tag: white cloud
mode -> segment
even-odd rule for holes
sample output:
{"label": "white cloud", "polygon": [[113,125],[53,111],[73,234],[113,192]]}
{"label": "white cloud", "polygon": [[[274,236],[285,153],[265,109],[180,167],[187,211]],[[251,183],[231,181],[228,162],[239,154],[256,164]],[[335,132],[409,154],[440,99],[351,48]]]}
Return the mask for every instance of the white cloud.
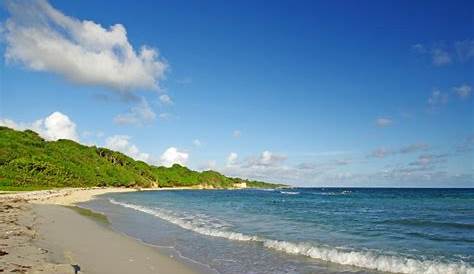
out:
{"label": "white cloud", "polygon": [[454,87],[453,89],[456,94],[462,99],[466,99],[470,97],[472,93],[472,88],[470,85],[464,84],[458,87]]}
{"label": "white cloud", "polygon": [[240,138],[242,134],[240,130],[234,130],[233,133],[233,137],[236,138]]}
{"label": "white cloud", "polygon": [[172,166],[174,164],[179,164],[184,166],[189,158],[189,154],[185,152],[181,151],[174,147],[170,147],[161,155],[160,160],[162,165],[168,167]]}
{"label": "white cloud", "polygon": [[424,45],[419,43],[412,46],[412,50],[416,53],[423,55],[430,56],[432,64],[436,66],[442,66],[457,62],[464,63],[469,61],[474,58],[474,40],[465,40],[463,41],[457,41],[447,44],[443,42],[439,42],[429,46]]}
{"label": "white cloud", "polygon": [[383,148],[378,148],[371,152],[369,156],[371,157],[380,158],[384,158],[388,156],[393,154],[394,152],[390,150]]}
{"label": "white cloud", "polygon": [[398,152],[404,154],[416,152],[426,150],[427,150],[431,147],[427,144],[423,143],[415,143],[417,144],[412,144],[404,146],[405,147],[400,148]]}
{"label": "white cloud", "polygon": [[199,168],[201,169],[199,170],[215,170],[217,165],[216,161],[214,160],[210,160]]}
{"label": "white cloud", "polygon": [[104,29],[100,24],[87,20],[82,20],[68,16],[53,7],[45,0],[36,1],[7,1],[6,5],[11,17],[4,23],[4,39],[6,43],[5,58],[8,63],[19,63],[32,70],[52,72],[60,75],[73,82],[81,84],[105,86],[124,92],[134,89],[159,89],[159,80],[162,80],[168,65],[160,59],[158,51],[143,45],[139,50],[135,50],[128,40],[126,28],[119,23]]}
{"label": "white cloud", "polygon": [[469,60],[474,58],[474,40],[467,40],[463,41],[459,41],[455,43],[455,47],[459,58],[461,62],[465,62]]}
{"label": "white cloud", "polygon": [[159,98],[160,102],[166,105],[172,105],[174,103],[169,95],[165,94],[162,94]]}
{"label": "white cloud", "polygon": [[115,136],[108,137],[105,142],[105,147],[110,148],[108,149],[119,151],[137,160],[145,161],[146,162],[150,161],[150,155],[146,153],[141,152],[136,145],[132,144],[130,141],[131,137],[130,137],[126,135],[113,135]]}
{"label": "white cloud", "polygon": [[445,162],[447,157],[450,156],[447,154],[425,154],[418,156],[418,158],[413,162],[409,163],[409,166],[413,166],[425,169],[432,168],[433,166],[434,165]]}
{"label": "white cloud", "polygon": [[430,48],[428,48],[424,45],[419,43],[412,46],[412,50],[417,53],[421,55],[430,55],[431,59],[433,65],[437,66],[441,66],[446,65],[452,63],[452,59],[451,54],[442,47],[441,48],[438,44]]}
{"label": "white cloud", "polygon": [[193,141],[193,145],[196,147],[198,147],[202,145],[201,141],[198,139],[194,139]]}
{"label": "white cloud", "polygon": [[413,143],[415,144],[411,144],[403,146],[398,149],[389,149],[381,147],[374,150],[367,156],[370,158],[384,158],[388,156],[391,156],[399,154],[408,154],[427,150],[431,147],[427,144],[423,143]]}
{"label": "white cloud", "polygon": [[427,51],[424,45],[419,43],[418,44],[412,45],[412,50],[416,52],[416,53],[423,54],[427,52]]}
{"label": "white cloud", "polygon": [[446,65],[452,63],[452,59],[449,53],[446,51],[440,48],[436,48],[431,51],[432,57],[432,63],[436,66],[441,66]]}
{"label": "white cloud", "polygon": [[100,131],[95,131],[97,132],[91,131],[85,131],[83,132],[82,132],[81,136],[85,138],[101,138],[105,136],[104,132]]}
{"label": "white cloud", "polygon": [[271,167],[280,165],[280,164],[286,160],[286,156],[282,155],[275,154],[267,150],[261,153],[258,157],[252,157],[248,159],[244,165],[247,167]]}
{"label": "white cloud", "polygon": [[375,122],[378,127],[387,127],[391,125],[392,124],[392,120],[390,118],[380,117],[381,118],[377,118]]}
{"label": "white cloud", "polygon": [[435,107],[437,106],[446,104],[448,102],[449,98],[448,94],[446,94],[442,92],[438,89],[434,89],[432,92],[432,93],[428,99],[428,103],[431,107]]}
{"label": "white cloud", "polygon": [[0,119],[0,125],[12,128],[17,130],[21,130],[30,129],[37,132],[41,136],[47,140],[70,139],[70,140],[79,141],[75,123],[66,115],[56,111],[44,119],[40,119],[32,123],[17,123],[12,120],[8,119]]}
{"label": "white cloud", "polygon": [[121,125],[128,124],[140,125],[153,122],[156,118],[156,114],[153,110],[148,103],[145,98],[142,98],[139,104],[132,107],[128,113],[118,115],[114,118],[114,122]]}
{"label": "white cloud", "polygon": [[228,155],[227,159],[227,163],[225,164],[229,167],[233,166],[237,164],[238,154],[234,152],[232,152]]}
{"label": "white cloud", "polygon": [[79,140],[78,135],[76,131],[76,127],[75,123],[70,120],[69,117],[59,112],[54,112],[44,120],[44,133],[47,137],[47,139],[55,140],[60,139],[64,139]]}
{"label": "white cloud", "polygon": [[170,113],[160,113],[158,117],[159,117],[160,120],[166,121],[171,119],[172,117],[173,119],[173,115]]}
{"label": "white cloud", "polygon": [[[0,119],[0,126],[4,126],[18,130],[22,130],[29,129],[34,131],[47,140],[69,139],[80,142],[75,123],[66,115],[59,112],[55,112],[45,118],[36,121],[31,123],[18,123],[9,119]],[[124,135],[114,135],[105,139],[105,147],[110,148],[108,149],[119,151],[137,160],[145,161],[150,163],[151,159],[150,155],[139,150],[138,147],[130,142],[131,137]],[[86,130],[83,135],[85,137],[89,137],[93,135],[99,138],[103,138],[103,133],[101,132],[94,133]]]}
{"label": "white cloud", "polygon": [[[353,165],[367,164],[369,162],[362,160],[334,159],[317,163],[303,163],[294,166],[286,164],[281,160],[273,165],[253,165],[257,158],[267,163],[273,153],[262,153],[261,155],[247,158],[232,165],[227,165],[219,170],[225,175],[271,182],[309,186],[389,186],[395,183],[405,186],[434,186],[449,183],[461,186],[473,180],[473,174],[450,174],[443,171],[443,165],[447,160],[448,154],[422,154],[413,161],[402,164],[397,163],[387,165],[383,168],[373,168],[363,171]],[[391,150],[386,149],[378,151],[378,155],[390,155],[406,153],[413,153],[427,150],[429,146],[422,143],[418,143]],[[226,159],[237,160],[236,155]]]}

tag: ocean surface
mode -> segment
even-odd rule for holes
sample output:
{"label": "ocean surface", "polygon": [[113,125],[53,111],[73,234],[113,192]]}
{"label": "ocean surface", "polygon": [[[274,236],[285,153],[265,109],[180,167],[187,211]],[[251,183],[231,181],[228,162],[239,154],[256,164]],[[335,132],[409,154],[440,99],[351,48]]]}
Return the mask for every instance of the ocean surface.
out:
{"label": "ocean surface", "polygon": [[275,190],[206,190],[150,191],[102,195],[97,199],[81,205],[107,214],[114,229],[153,245],[169,249],[171,253],[185,260],[190,260],[217,273],[399,273],[474,274],[474,189],[397,189],[363,188],[295,188]]}

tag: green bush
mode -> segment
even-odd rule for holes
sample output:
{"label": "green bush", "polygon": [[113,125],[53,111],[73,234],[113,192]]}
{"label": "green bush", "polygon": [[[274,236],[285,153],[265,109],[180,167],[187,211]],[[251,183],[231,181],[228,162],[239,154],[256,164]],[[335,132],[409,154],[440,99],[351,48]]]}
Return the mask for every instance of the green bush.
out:
{"label": "green bush", "polygon": [[0,189],[12,189],[16,188],[35,189],[61,187],[110,186],[145,187],[157,186],[164,187],[207,185],[217,188],[230,188],[235,183],[246,182],[249,187],[260,187],[271,188],[279,185],[227,177],[215,171],[197,172],[176,164],[169,168],[153,166],[141,161],[137,161],[119,152],[93,146],[89,147],[70,140],[47,141],[43,139],[35,132],[30,130],[18,131],[5,127],[0,127]]}

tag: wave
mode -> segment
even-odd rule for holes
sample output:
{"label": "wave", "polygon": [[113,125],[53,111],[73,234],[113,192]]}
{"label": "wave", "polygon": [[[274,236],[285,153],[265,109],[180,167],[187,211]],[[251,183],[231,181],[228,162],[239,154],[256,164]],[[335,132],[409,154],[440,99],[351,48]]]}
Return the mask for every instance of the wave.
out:
{"label": "wave", "polygon": [[474,274],[474,268],[467,263],[461,262],[453,262],[449,263],[432,260],[421,260],[400,256],[390,255],[386,255],[373,251],[349,250],[351,249],[338,248],[322,245],[317,245],[306,243],[295,243],[284,241],[268,239],[253,235],[247,235],[242,233],[219,229],[205,227],[196,225],[188,219],[184,219],[168,214],[161,210],[128,203],[120,202],[110,198],[109,201],[114,204],[152,215],[176,225],[184,229],[190,230],[200,234],[215,237],[225,238],[230,240],[260,242],[264,247],[280,251],[291,254],[307,256],[312,258],[340,264],[387,272],[413,274]]}
{"label": "wave", "polygon": [[292,195],[297,195],[301,193],[299,192],[285,191],[280,191],[281,194]]}
{"label": "wave", "polygon": [[244,241],[258,241],[258,236],[249,236],[241,233],[211,228],[200,225],[195,224],[191,219],[187,218],[183,218],[177,217],[163,211],[138,205],[126,203],[119,202],[113,199],[108,200],[113,204],[120,205],[124,207],[132,209],[152,215],[169,222],[179,226],[179,227],[199,233],[205,235],[209,236],[225,238],[233,240]]}
{"label": "wave", "polygon": [[311,192],[311,194],[316,195],[334,196],[343,195],[348,195],[352,193],[352,191],[344,190],[346,191],[336,192]]}

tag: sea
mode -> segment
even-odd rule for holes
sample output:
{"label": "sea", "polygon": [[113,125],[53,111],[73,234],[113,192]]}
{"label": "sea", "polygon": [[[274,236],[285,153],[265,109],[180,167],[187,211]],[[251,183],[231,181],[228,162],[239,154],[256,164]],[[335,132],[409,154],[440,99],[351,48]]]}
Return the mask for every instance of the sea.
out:
{"label": "sea", "polygon": [[176,258],[198,264],[210,273],[228,274],[233,273],[314,273],[323,274],[346,273],[415,273],[446,274],[474,274],[474,189],[344,188],[293,188],[285,189],[199,190],[165,190],[107,194],[80,205],[107,215],[113,229],[134,238],[166,250]]}

